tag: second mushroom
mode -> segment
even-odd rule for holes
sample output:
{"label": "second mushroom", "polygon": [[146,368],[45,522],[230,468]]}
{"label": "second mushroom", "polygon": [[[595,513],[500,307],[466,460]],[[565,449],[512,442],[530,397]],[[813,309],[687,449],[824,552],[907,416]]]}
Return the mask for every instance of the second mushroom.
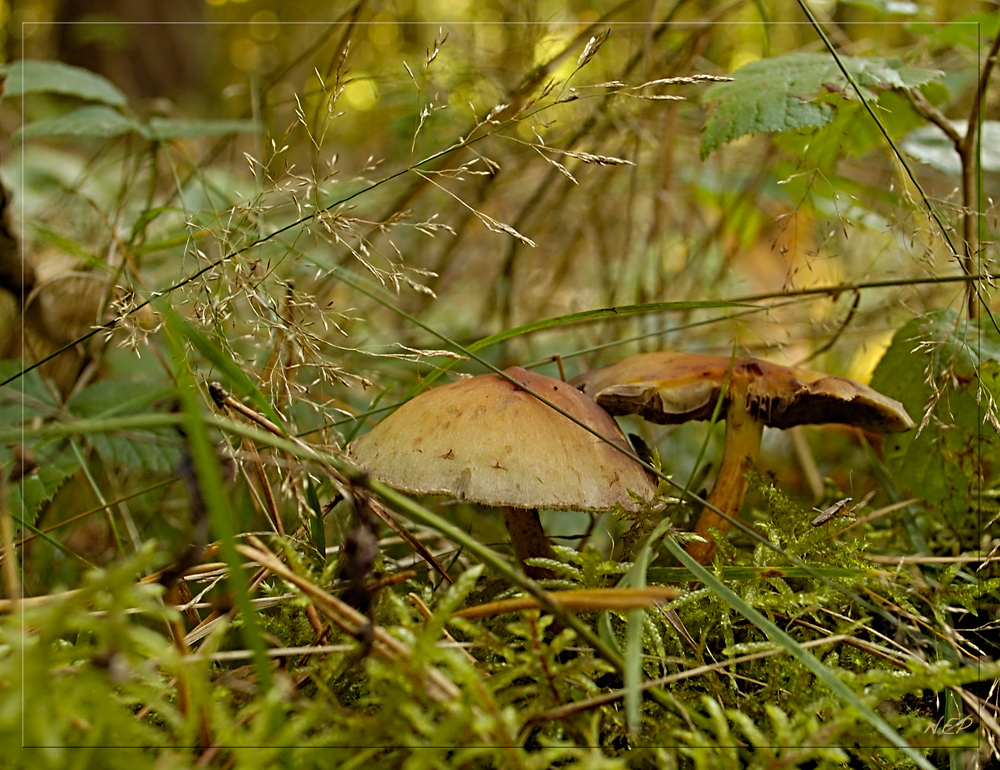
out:
{"label": "second mushroom", "polygon": [[686,551],[703,565],[710,562],[717,545],[708,535],[711,528],[725,535],[731,523],[712,508],[737,518],[748,489],[747,475],[757,462],[764,426],[786,428],[801,424],[844,423],[875,433],[901,432],[914,427],[902,404],[852,380],[747,358],[663,352],[634,355],[610,366],[580,375],[571,382],[589,395],[612,414],[637,414],[654,423],[667,424],[710,419],[721,396],[726,427],[723,455],[715,484],[694,529],[705,541],[690,543]]}

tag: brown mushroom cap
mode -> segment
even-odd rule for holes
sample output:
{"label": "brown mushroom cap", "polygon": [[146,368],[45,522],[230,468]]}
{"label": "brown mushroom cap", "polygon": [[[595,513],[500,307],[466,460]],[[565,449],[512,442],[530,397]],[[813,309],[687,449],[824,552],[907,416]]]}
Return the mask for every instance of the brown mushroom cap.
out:
{"label": "brown mushroom cap", "polygon": [[653,423],[670,424],[710,418],[717,402],[731,362],[734,366],[730,383],[746,382],[747,412],[770,427],[786,428],[801,424],[836,423],[850,424],[875,433],[902,432],[915,425],[900,403],[852,380],[774,364],[750,358],[664,352],[656,352],[632,356],[607,367],[582,374],[571,381],[612,414],[636,414]]}
{"label": "brown mushroom cap", "polygon": [[[498,374],[485,374],[429,390],[407,402],[368,433],[352,442],[347,453],[360,467],[390,486],[415,494],[443,494],[492,506],[607,511],[616,504],[633,513],[640,507],[629,495],[629,490],[644,499],[652,498],[656,487],[642,466]],[[504,372],[626,450],[628,443],[614,420],[590,398],[565,382],[513,367]]]}

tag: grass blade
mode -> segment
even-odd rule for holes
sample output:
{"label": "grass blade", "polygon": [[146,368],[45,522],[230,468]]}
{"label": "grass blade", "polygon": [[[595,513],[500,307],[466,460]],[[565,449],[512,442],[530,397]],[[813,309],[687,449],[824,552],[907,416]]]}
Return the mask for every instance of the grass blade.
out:
{"label": "grass blade", "polygon": [[933,766],[899,735],[887,722],[865,703],[828,667],[745,601],[686,553],[673,539],[667,538],[664,542],[668,550],[692,573],[730,606],[759,628],[763,633],[811,671],[848,705],[859,713],[862,718],[924,770],[934,770]]}

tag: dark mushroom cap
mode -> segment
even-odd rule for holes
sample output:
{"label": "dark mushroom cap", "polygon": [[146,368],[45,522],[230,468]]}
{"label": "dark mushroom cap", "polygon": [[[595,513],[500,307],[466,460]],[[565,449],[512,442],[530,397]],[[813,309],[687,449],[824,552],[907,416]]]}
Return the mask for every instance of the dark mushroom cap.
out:
{"label": "dark mushroom cap", "polygon": [[[501,376],[488,373],[439,387],[413,398],[348,447],[349,456],[358,466],[388,485],[414,494],[442,494],[494,506],[607,511],[617,504],[634,513],[640,506],[629,495],[630,490],[642,499],[651,499],[656,490],[651,478],[641,465]],[[513,367],[504,372],[626,450],[628,443],[614,420],[590,398],[568,383]]]}
{"label": "dark mushroom cap", "polygon": [[914,424],[900,403],[854,380],[774,364],[750,358],[664,352],[656,352],[632,356],[607,367],[584,373],[571,381],[612,414],[636,414],[653,423],[672,424],[711,418],[731,363],[733,367],[729,391],[745,390],[749,413],[770,427],[785,428],[803,424],[844,423],[875,433],[901,432],[912,428]]}

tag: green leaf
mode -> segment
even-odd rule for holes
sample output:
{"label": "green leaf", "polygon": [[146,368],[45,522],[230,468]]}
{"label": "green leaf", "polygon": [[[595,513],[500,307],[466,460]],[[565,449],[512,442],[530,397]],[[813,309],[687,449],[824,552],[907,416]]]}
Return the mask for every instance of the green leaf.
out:
{"label": "green leaf", "polygon": [[98,269],[107,268],[107,263],[75,239],[55,230],[43,223],[39,223],[34,226],[34,230],[39,240],[49,245],[54,246],[63,251],[78,258],[84,267]]}
{"label": "green leaf", "polygon": [[154,221],[163,214],[182,211],[178,207],[170,206],[160,206],[144,210],[135,221],[132,226],[130,236],[130,242],[134,242],[137,237]]}
{"label": "green leaf", "polygon": [[963,322],[954,310],[939,310],[911,320],[899,330],[873,374],[872,387],[900,401],[915,420],[922,424],[921,429],[885,437],[884,447],[887,461],[899,482],[930,505],[943,511],[956,526],[967,520],[974,506],[982,459],[996,456],[1000,449],[1000,436],[995,429],[996,403],[1000,402],[1000,336],[989,322]]}
{"label": "green leaf", "polygon": [[22,369],[19,362],[10,360],[0,361],[0,381],[16,378],[8,384],[0,387],[0,424],[4,427],[18,425],[33,418],[48,416],[57,408],[51,392],[46,388],[38,371],[34,370],[22,376],[18,376]]}
{"label": "green leaf", "polygon": [[96,434],[86,438],[104,464],[113,467],[164,474],[168,474],[176,470],[180,457],[177,432],[165,429],[146,431],[134,435]]}
{"label": "green leaf", "polygon": [[29,525],[35,523],[40,507],[51,500],[65,482],[79,467],[79,461],[73,452],[67,450],[67,446],[63,441],[56,445],[47,445],[43,447],[33,447],[38,464],[38,469],[13,486],[10,491],[10,510],[15,512],[21,522]]}
{"label": "green leaf", "polygon": [[72,110],[56,117],[27,124],[14,134],[13,141],[17,143],[41,137],[54,136],[70,136],[96,138],[110,138],[141,130],[137,122],[114,109],[101,105],[91,105]]}
{"label": "green leaf", "polygon": [[113,108],[102,105],[87,105],[69,111],[55,117],[27,124],[14,134],[13,141],[18,142],[49,136],[71,136],[95,138],[111,138],[134,132],[152,141],[166,141],[200,136],[251,133],[257,129],[257,124],[248,120],[189,120],[154,118],[147,123],[141,122]]}
{"label": "green leaf", "polygon": [[[736,71],[732,82],[714,84],[703,93],[703,101],[719,103],[708,120],[702,138],[700,153],[703,159],[723,145],[742,136],[817,128],[829,124],[836,115],[838,106],[857,97],[835,60],[825,54],[795,53],[752,62]],[[869,98],[877,100],[882,91],[913,87],[944,77],[940,71],[899,66],[894,60],[844,57],[842,61],[848,71]]]}
{"label": "green leaf", "polygon": [[11,97],[32,93],[56,93],[75,97],[88,101],[94,101],[113,106],[124,106],[127,101],[126,95],[104,77],[83,69],[54,61],[44,61],[24,60],[0,67],[0,71],[6,71],[8,75],[6,90],[6,96]]}
{"label": "green leaf", "polygon": [[255,132],[258,128],[257,124],[250,120],[189,120],[154,118],[141,128],[143,135],[152,140],[162,141],[203,136],[249,133]]}
{"label": "green leaf", "polygon": [[[169,427],[153,427],[146,429],[137,429],[87,434],[83,436],[105,465],[132,470],[169,474],[176,469],[180,460],[180,437],[176,429]],[[116,416],[138,415],[150,412],[152,401],[173,394],[170,390],[159,391],[147,388],[133,381],[107,380],[90,385],[72,399],[68,407],[73,415],[83,420]]]}
{"label": "green leaf", "polygon": [[310,532],[313,545],[321,555],[325,554],[326,544],[325,531],[322,506],[319,499],[313,479],[306,474],[306,500],[311,512],[310,521]]}

